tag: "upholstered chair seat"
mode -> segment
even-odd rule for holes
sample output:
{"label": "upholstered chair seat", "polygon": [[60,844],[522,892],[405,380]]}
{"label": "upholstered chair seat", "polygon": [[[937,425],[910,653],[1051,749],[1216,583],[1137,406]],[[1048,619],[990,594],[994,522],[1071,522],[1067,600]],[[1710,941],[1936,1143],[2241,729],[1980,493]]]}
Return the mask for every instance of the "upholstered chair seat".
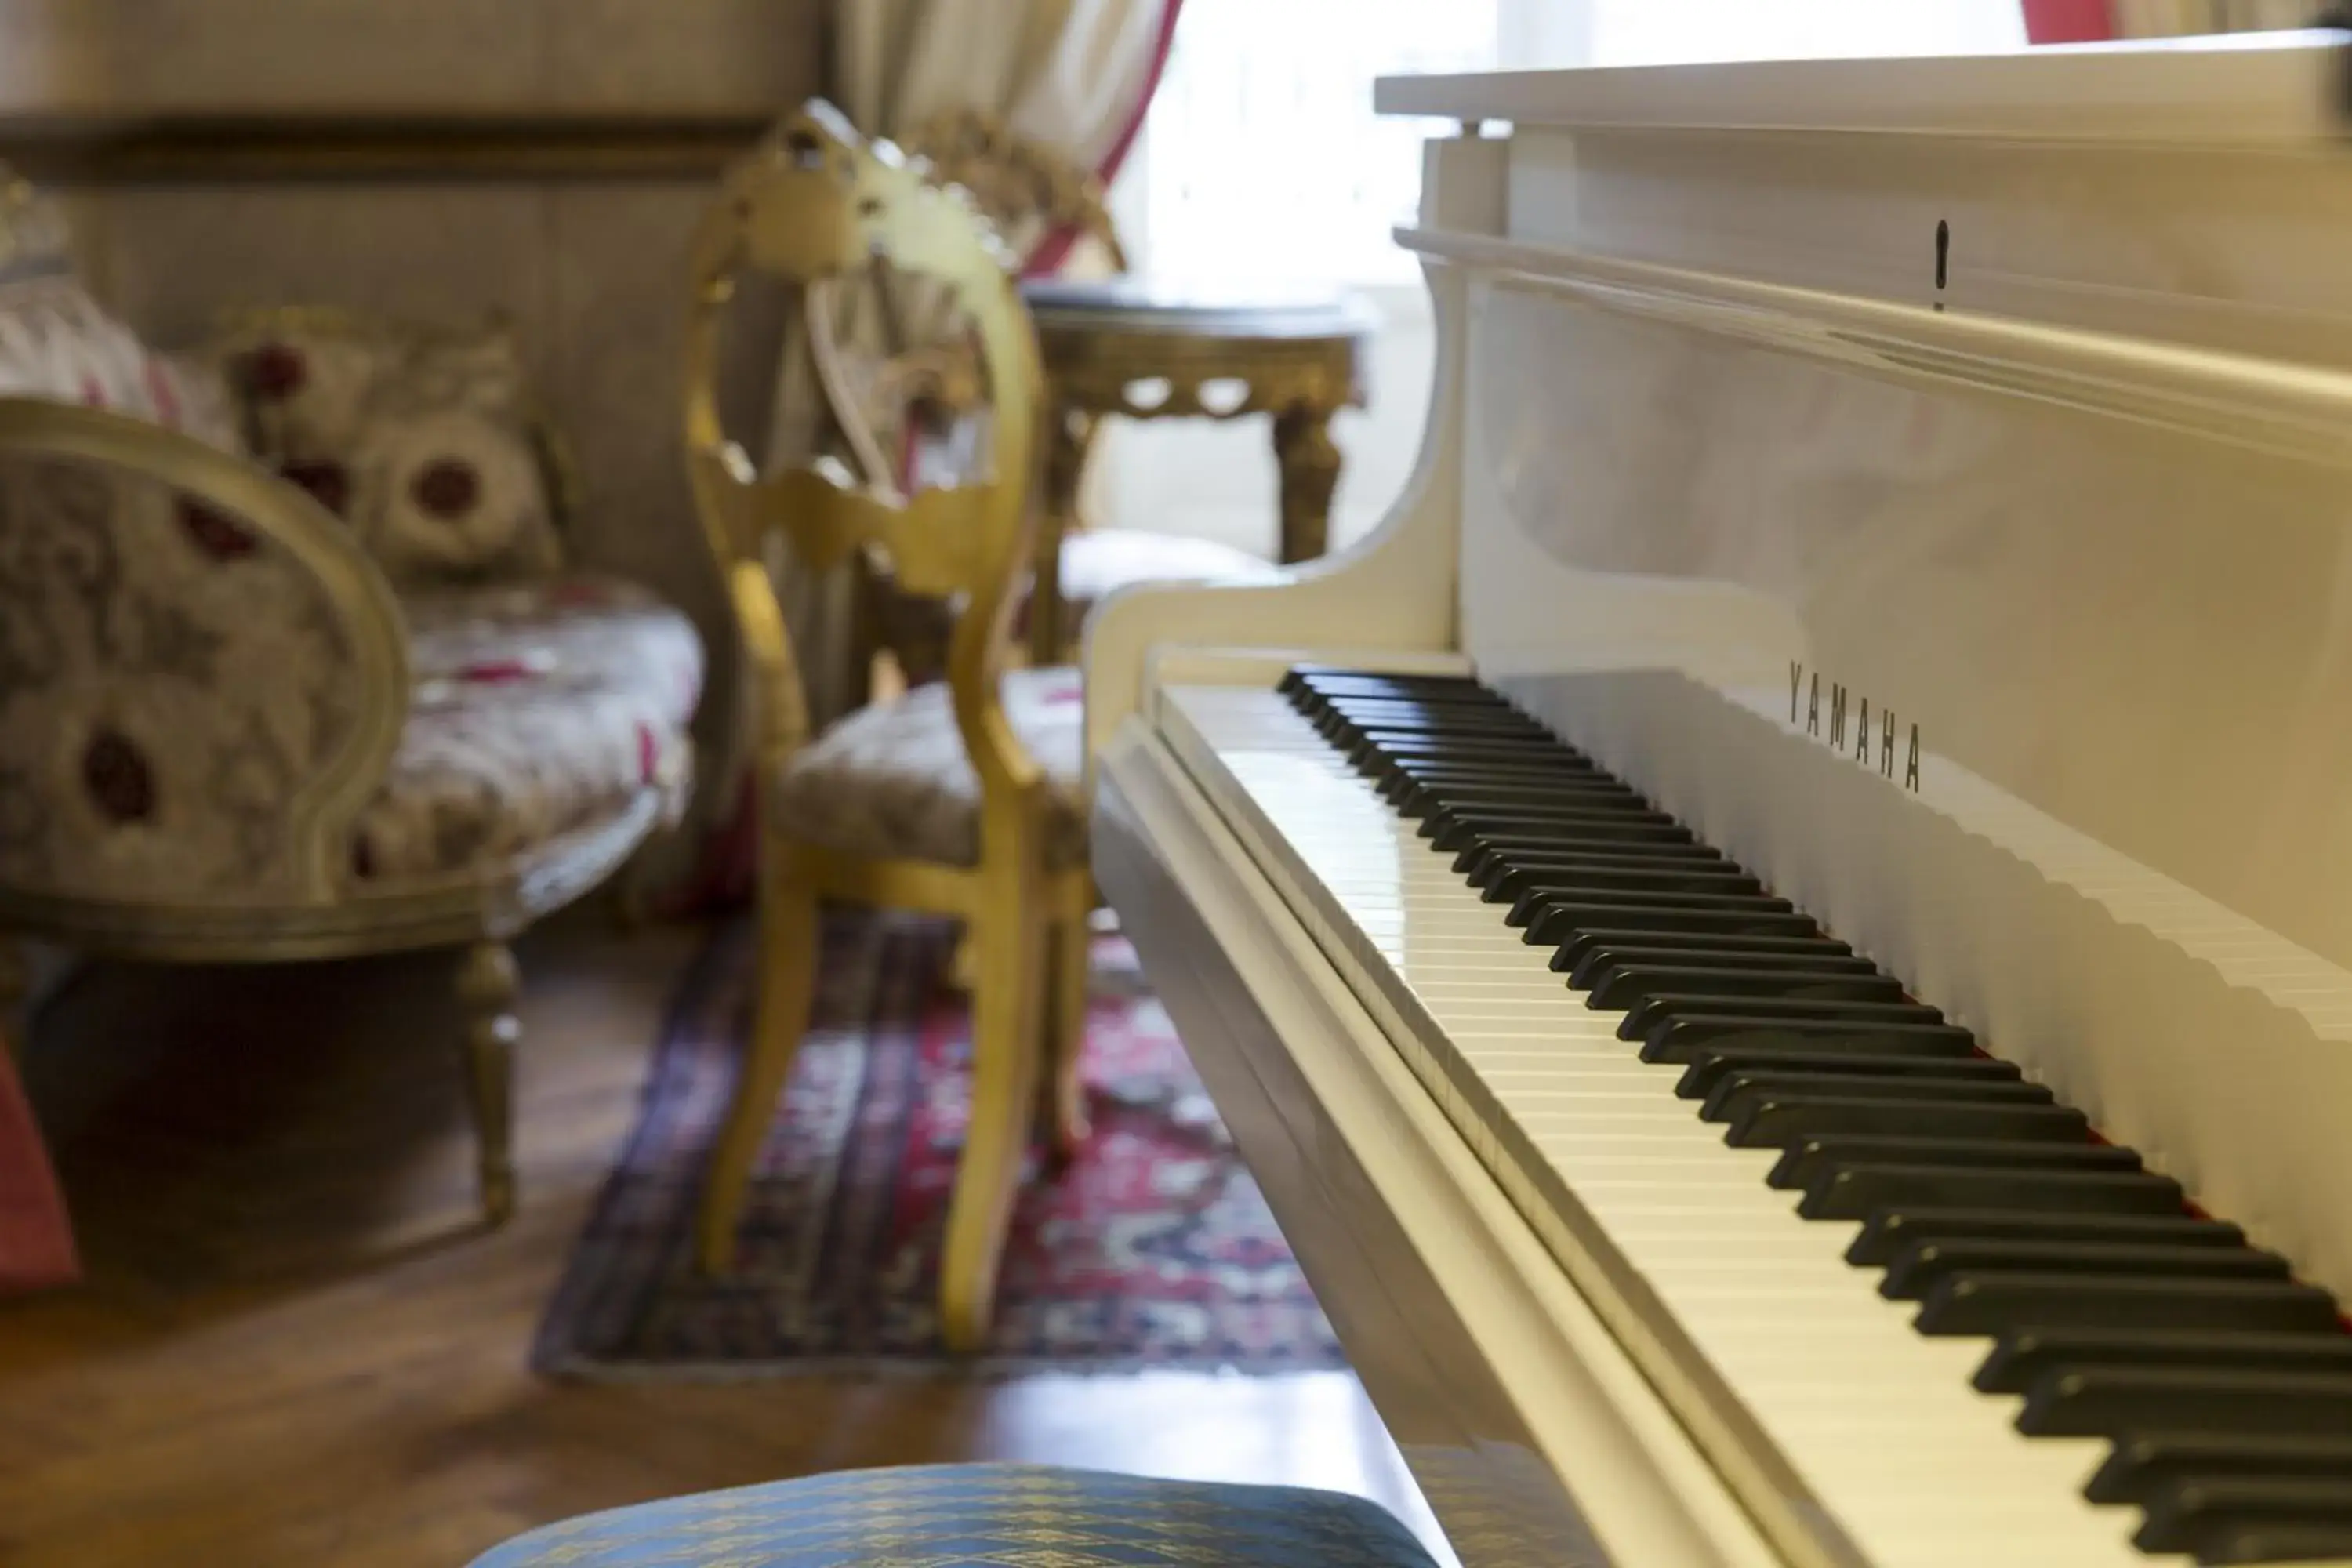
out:
{"label": "upholstered chair seat", "polygon": [[[793,755],[777,778],[772,796],[773,817],[802,841],[859,857],[908,858],[961,867],[980,864],[981,785],[956,723],[949,686],[936,682],[854,711]],[[1049,869],[1079,866],[1086,857],[1085,811],[1080,796],[1083,748],[1083,697],[1079,672],[1070,667],[1009,671],[1001,686],[1003,711],[1021,744],[1044,772],[1047,784],[1043,852]]]}
{"label": "upholstered chair seat", "polygon": [[1289,1487],[1179,1482],[1048,1467],[980,1464],[856,1470],[682,1498],[583,1517],[525,1534],[477,1559],[472,1568],[1434,1568],[1433,1560],[1395,1519],[1368,1500],[1327,1491]]}
{"label": "upholstered chair seat", "polygon": [[621,821],[655,790],[665,818],[675,819],[689,791],[692,749],[688,731],[703,681],[703,648],[689,620],[644,589],[625,581],[578,574],[541,581],[412,594],[401,603],[409,633],[413,686],[408,715],[388,773],[359,824],[352,860],[362,893],[396,893],[413,880],[499,871],[567,839]]}

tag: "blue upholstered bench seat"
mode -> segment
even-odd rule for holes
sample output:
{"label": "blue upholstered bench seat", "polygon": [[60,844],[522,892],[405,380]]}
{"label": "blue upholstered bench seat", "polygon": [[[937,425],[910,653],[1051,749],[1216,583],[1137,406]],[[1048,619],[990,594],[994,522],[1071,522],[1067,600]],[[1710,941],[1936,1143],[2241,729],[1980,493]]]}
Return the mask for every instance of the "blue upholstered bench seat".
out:
{"label": "blue upholstered bench seat", "polygon": [[1181,1482],[1042,1466],[980,1463],[854,1470],[686,1497],[589,1515],[533,1531],[478,1557],[472,1568],[1433,1568],[1433,1561],[1401,1523],[1369,1501],[1328,1491],[1286,1487]]}

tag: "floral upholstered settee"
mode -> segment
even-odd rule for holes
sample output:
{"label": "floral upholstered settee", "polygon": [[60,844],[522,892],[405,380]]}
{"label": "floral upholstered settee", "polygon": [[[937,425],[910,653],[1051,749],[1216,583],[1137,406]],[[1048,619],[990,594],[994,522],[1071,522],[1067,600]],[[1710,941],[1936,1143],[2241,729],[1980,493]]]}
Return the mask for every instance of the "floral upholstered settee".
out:
{"label": "floral upholstered settee", "polygon": [[74,278],[44,204],[17,187],[0,224],[0,935],[167,960],[283,960],[440,944],[461,946],[467,1080],[480,1134],[482,1202],[499,1218],[513,1202],[509,1132],[515,972],[506,942],[527,923],[599,883],[684,802],[703,653],[690,624],[638,586],[572,568],[562,532],[568,479],[504,333],[432,331],[304,310],[251,315],[190,355],[157,353],[100,308]]}

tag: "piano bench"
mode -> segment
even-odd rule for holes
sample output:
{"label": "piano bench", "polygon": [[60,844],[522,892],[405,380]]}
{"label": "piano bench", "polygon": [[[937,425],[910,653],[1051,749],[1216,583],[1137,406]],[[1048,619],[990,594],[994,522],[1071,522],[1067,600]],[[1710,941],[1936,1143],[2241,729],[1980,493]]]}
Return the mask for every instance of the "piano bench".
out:
{"label": "piano bench", "polygon": [[470,1568],[653,1568],[758,1564],[760,1568],[874,1568],[918,1562],[944,1568],[1030,1562],[1123,1568],[1435,1568],[1433,1561],[1402,1523],[1370,1501],[1339,1493],[1292,1487],[1172,1481],[1055,1467],[969,1463],[853,1470],[689,1496],[587,1515],[528,1532],[478,1558]]}

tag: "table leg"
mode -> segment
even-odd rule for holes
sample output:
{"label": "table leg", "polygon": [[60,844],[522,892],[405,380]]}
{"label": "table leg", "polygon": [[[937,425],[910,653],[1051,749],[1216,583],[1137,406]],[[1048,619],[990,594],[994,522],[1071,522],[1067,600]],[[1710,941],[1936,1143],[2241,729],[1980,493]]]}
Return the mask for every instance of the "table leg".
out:
{"label": "table leg", "polygon": [[1077,500],[1092,426],[1092,416],[1076,408],[1055,405],[1048,422],[1043,502],[1033,583],[1026,613],[1031,665],[1041,668],[1062,662],[1066,640],[1076,629],[1066,626],[1060,575],[1060,551],[1063,539],[1078,526]]}
{"label": "table leg", "polygon": [[1340,454],[1329,433],[1331,408],[1301,403],[1280,413],[1274,419],[1273,437],[1280,479],[1280,563],[1286,564],[1316,559],[1327,552],[1331,508],[1341,465]]}

